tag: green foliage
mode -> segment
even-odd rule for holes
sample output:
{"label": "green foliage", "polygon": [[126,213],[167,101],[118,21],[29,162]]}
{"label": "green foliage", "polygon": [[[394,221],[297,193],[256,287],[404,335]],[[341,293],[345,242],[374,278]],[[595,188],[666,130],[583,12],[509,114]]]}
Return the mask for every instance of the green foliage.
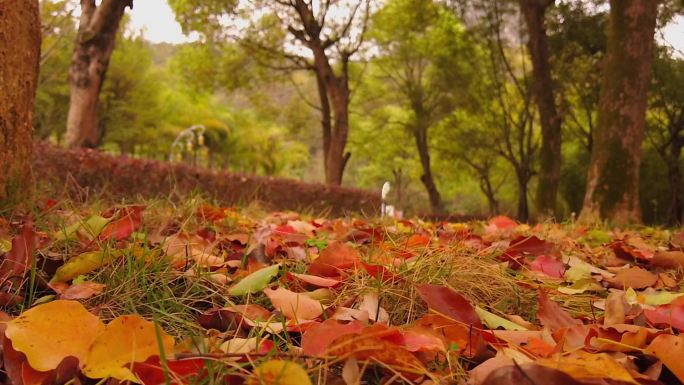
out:
{"label": "green foliage", "polygon": [[[448,211],[475,214],[514,213],[521,178],[526,186],[536,184],[536,150],[539,144],[538,119],[530,93],[531,65],[515,2],[461,2],[454,8],[435,0],[390,0],[373,3],[364,45],[348,64],[352,93],[348,150],[353,153],[344,180],[350,185],[376,190],[386,181],[392,182],[391,204],[410,213],[429,211],[427,196],[420,179],[423,171],[416,143],[417,133],[425,132],[434,176]],[[286,176],[311,181],[322,181],[323,157],[320,101],[309,48],[291,34],[300,24],[289,5],[265,0],[168,0],[185,32],[199,34],[200,42],[176,45],[150,43],[126,27],[120,31],[100,97],[99,124],[105,134],[103,149],[132,156],[165,160],[178,154],[183,162],[246,173]],[[553,76],[563,123],[563,165],[559,201],[564,218],[581,209],[598,105],[602,58],[606,48],[606,14],[598,2],[558,2],[546,15]],[[642,166],[641,202],[647,221],[666,221],[673,192],[670,167],[682,163],[673,147],[684,133],[684,61],[662,48],[655,59]],[[63,136],[69,103],[69,67],[76,33],[78,5],[66,0],[41,0],[41,14],[44,28],[40,77],[35,110],[35,137],[59,142]],[[341,73],[340,52],[358,43],[362,10],[346,31],[343,22],[348,11],[340,1],[333,1],[331,14],[319,36],[331,41],[326,50],[336,73]],[[172,152],[171,144],[180,132],[194,124],[206,127],[202,144]],[[678,11],[678,6],[665,2],[661,18],[664,23]],[[480,18],[463,17],[475,9]]]}

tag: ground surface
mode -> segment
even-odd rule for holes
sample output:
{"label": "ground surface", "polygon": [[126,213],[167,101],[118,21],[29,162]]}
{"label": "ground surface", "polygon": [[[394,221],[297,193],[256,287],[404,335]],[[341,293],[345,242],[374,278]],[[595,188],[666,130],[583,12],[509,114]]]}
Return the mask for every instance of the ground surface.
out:
{"label": "ground surface", "polygon": [[586,228],[572,224],[545,224],[531,227],[503,217],[465,224],[431,223],[358,218],[320,219],[294,213],[265,213],[256,208],[222,208],[194,199],[179,207],[166,202],[149,202],[144,206],[75,206],[68,202],[47,201],[29,214],[12,214],[0,223],[0,247],[5,252],[0,270],[5,327],[2,349],[7,380],[15,384],[84,383],[125,380],[152,385],[165,383],[210,384],[354,384],[407,383],[536,384],[675,384],[684,379],[684,335],[684,300],[681,288],[684,235],[675,231],[646,228],[624,231]]}

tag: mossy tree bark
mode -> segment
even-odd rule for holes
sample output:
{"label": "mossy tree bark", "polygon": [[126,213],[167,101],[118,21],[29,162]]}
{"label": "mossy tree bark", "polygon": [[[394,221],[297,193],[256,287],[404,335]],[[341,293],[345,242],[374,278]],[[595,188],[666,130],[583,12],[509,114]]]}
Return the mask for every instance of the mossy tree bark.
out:
{"label": "mossy tree bark", "polygon": [[533,93],[538,108],[542,135],[542,145],[540,151],[540,163],[538,187],[536,198],[539,215],[547,218],[555,216],[558,187],[560,178],[561,160],[561,119],[556,106],[549,56],[548,37],[546,33],[545,20],[546,10],[554,4],[554,0],[520,0],[519,5],[525,20],[528,34],[528,48],[532,60],[533,70]]}
{"label": "mossy tree bark", "polygon": [[69,72],[70,84],[70,104],[67,121],[66,140],[67,147],[96,147],[100,144],[103,134],[97,123],[97,114],[99,94],[104,81],[111,56],[114,49],[118,29],[126,7],[132,7],[132,0],[103,0],[98,6],[94,0],[81,0],[81,13],[78,32]]}
{"label": "mossy tree bark", "polygon": [[41,36],[38,0],[22,0],[20,1],[0,1],[0,201],[4,204],[21,200],[30,193],[32,145],[32,119],[38,75]]}
{"label": "mossy tree bark", "polygon": [[644,136],[648,89],[651,78],[655,28],[659,0],[611,0],[608,30],[608,44],[603,69],[597,126],[594,136],[594,143],[590,161],[585,198],[579,221],[588,223],[604,220],[617,225],[642,221],[639,200],[639,172],[641,157],[641,146]]}

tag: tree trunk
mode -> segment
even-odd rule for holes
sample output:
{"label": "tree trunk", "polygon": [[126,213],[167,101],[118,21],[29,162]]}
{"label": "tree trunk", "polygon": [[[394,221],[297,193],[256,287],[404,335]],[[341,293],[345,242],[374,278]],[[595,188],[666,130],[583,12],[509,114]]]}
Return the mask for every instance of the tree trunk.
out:
{"label": "tree trunk", "polygon": [[41,37],[41,30],[38,0],[23,0],[19,1],[0,1],[0,171],[0,201],[3,205],[15,203],[30,194],[32,145],[32,121],[35,95],[37,87]]}
{"label": "tree trunk", "polygon": [[540,122],[542,130],[542,146],[540,152],[540,160],[539,181],[537,195],[537,203],[540,216],[545,217],[555,217],[557,196],[561,165],[561,119],[556,107],[549,55],[548,38],[546,33],[544,17],[547,8],[553,4],[554,0],[520,0],[519,4],[525,19],[528,32],[528,48],[532,59],[533,71],[533,90],[540,117]]}
{"label": "tree trunk", "polygon": [[103,84],[116,39],[118,28],[126,7],[132,7],[132,0],[103,0],[100,5],[96,5],[94,0],[81,0],[81,13],[78,32],[69,72],[70,84],[70,104],[67,121],[66,142],[68,147],[97,147],[100,143],[104,132],[98,128],[97,115],[99,94]]}
{"label": "tree trunk", "polygon": [[496,192],[492,185],[491,181],[489,177],[481,174],[480,179],[480,188],[483,193],[487,199],[489,212],[489,216],[494,216],[498,214],[499,210],[499,204],[496,198]]}
{"label": "tree trunk", "polygon": [[587,180],[587,187],[580,222],[591,223],[604,219],[617,225],[641,221],[641,210],[639,202],[639,171],[641,159],[641,146],[644,135],[647,94],[651,76],[653,48],[658,4],[657,0],[611,0],[607,50],[604,62],[597,124]]}
{"label": "tree trunk", "polygon": [[529,218],[528,193],[528,187],[529,177],[527,177],[526,173],[522,171],[516,171],[518,183],[517,190],[518,188],[518,199],[517,212],[518,220],[522,222],[527,222]]}
{"label": "tree trunk", "polygon": [[420,178],[427,191],[429,197],[432,213],[439,214],[444,212],[444,208],[441,196],[434,181],[433,175],[431,171],[431,162],[430,158],[427,134],[427,128],[418,123],[418,127],[414,128],[413,132],[417,147],[421,163],[422,170],[422,174]]}
{"label": "tree trunk", "polygon": [[334,185],[341,185],[343,177],[344,170],[351,154],[349,152],[345,153],[349,127],[348,122],[348,113],[349,96],[346,90],[335,90],[330,93],[336,96],[331,97],[334,120],[334,124],[327,153],[326,170],[326,183]]}
{"label": "tree trunk", "polygon": [[322,122],[323,126],[324,160],[326,183],[334,185],[341,185],[344,171],[351,154],[345,151],[349,129],[349,109],[350,95],[348,85],[348,64],[347,59],[342,59],[341,74],[336,76],[331,66],[328,58],[320,41],[310,42],[310,47],[314,55],[314,69],[316,73],[323,115]]}

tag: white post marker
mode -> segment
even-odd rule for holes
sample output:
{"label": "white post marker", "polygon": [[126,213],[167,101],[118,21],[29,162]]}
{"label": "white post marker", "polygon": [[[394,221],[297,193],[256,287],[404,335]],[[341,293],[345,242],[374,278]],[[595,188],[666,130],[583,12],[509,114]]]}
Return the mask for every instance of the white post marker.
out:
{"label": "white post marker", "polygon": [[389,193],[391,188],[390,183],[391,182],[387,181],[383,184],[381,192],[381,217],[385,217],[387,214],[386,205],[385,201],[387,196]]}

